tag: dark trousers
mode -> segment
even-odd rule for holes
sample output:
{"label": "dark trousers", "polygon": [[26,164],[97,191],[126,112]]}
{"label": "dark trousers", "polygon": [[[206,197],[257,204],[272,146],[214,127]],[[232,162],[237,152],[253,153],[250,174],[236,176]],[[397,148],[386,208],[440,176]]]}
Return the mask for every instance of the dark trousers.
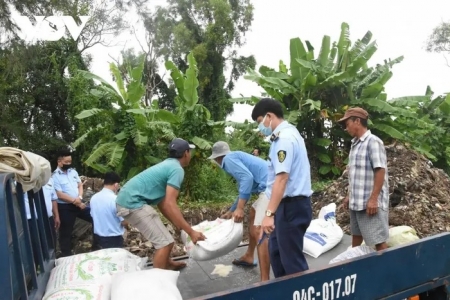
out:
{"label": "dark trousers", "polygon": [[270,234],[269,243],[269,247],[270,261],[274,275],[276,278],[304,271],[309,269],[306,259],[303,253],[303,240],[305,233],[311,222],[312,216],[312,209],[310,197],[297,196],[299,197],[287,197],[282,200],[277,209],[274,218],[275,230]]}
{"label": "dark trousers", "polygon": [[58,208],[60,220],[59,238],[59,242],[61,253],[61,257],[69,256],[72,255],[72,234],[74,225],[77,217],[93,224],[92,218],[90,214],[90,208],[86,207],[83,211],[79,208],[72,204],[62,204],[58,203]]}
{"label": "dark trousers", "polygon": [[50,218],[49,216],[50,229],[52,237],[52,239],[48,241],[49,245],[49,247],[55,249],[56,251],[56,238],[57,238],[56,234],[54,218],[52,215]]}
{"label": "dark trousers", "polygon": [[123,248],[124,240],[122,235],[105,237],[94,234],[94,238],[96,247],[96,250],[102,249],[113,248]]}

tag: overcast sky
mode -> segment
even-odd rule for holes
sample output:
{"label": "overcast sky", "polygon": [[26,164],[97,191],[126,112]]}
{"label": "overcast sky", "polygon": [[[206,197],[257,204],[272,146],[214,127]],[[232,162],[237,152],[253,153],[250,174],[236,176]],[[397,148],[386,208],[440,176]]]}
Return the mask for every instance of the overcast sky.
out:
{"label": "overcast sky", "polygon": [[[405,59],[393,68],[394,75],[386,85],[388,99],[411,95],[424,95],[427,85],[431,86],[436,95],[450,92],[450,70],[442,54],[429,53],[425,51],[425,43],[433,28],[441,22],[450,20],[450,5],[448,0],[434,0],[430,1],[382,0],[375,1],[341,0],[337,1],[325,0],[308,1],[290,0],[254,0],[254,20],[250,31],[247,35],[247,44],[238,51],[240,55],[255,55],[257,62],[257,69],[262,65],[277,68],[280,58],[289,66],[289,39],[299,36],[302,41],[309,40],[315,48],[316,56],[320,48],[323,35],[329,35],[332,41],[338,41],[341,22],[347,22],[350,26],[350,37],[352,41],[362,37],[369,29],[373,34],[373,39],[377,39],[378,49],[370,61],[371,65],[382,63],[384,59],[394,58],[403,55]],[[111,60],[107,54],[117,57],[124,46],[110,47],[96,46],[90,51],[93,56],[92,72],[112,82],[108,65]],[[261,90],[255,83],[241,78],[231,96],[238,97],[241,93],[245,96],[260,96]],[[239,122],[251,118],[251,107],[247,105],[235,105],[235,111],[228,119]],[[137,52],[140,48],[135,37],[129,34],[125,34],[117,40],[126,43],[128,47],[135,47]],[[153,5],[161,5],[165,1],[149,1]],[[137,25],[138,35],[142,36],[142,28]]]}

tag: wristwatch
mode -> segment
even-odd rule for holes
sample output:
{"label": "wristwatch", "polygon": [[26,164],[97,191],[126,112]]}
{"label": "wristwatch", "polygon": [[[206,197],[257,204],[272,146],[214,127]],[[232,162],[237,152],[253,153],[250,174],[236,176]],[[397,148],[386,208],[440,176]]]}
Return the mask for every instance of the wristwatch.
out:
{"label": "wristwatch", "polygon": [[265,214],[267,217],[271,217],[275,215],[274,214],[272,211],[268,210],[266,210]]}
{"label": "wristwatch", "polygon": [[83,200],[82,196],[78,196],[80,200]]}

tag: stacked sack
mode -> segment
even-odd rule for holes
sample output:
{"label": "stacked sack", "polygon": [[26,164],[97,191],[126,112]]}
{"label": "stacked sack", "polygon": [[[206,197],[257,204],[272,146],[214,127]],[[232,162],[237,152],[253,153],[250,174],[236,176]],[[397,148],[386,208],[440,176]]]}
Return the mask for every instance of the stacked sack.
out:
{"label": "stacked sack", "polygon": [[341,242],[344,234],[342,229],[336,222],[336,203],[332,203],[320,209],[318,219],[313,219],[305,234],[303,244],[303,252],[314,258],[317,258],[324,253],[332,249]]}
{"label": "stacked sack", "polygon": [[55,268],[51,272],[43,300],[60,300],[69,298],[74,300],[78,299],[107,300],[111,299],[111,288],[113,276],[118,273],[123,273],[139,271],[144,268],[147,262],[147,258],[141,258],[121,248],[113,248],[100,250],[89,253],[80,254],[57,259]]}

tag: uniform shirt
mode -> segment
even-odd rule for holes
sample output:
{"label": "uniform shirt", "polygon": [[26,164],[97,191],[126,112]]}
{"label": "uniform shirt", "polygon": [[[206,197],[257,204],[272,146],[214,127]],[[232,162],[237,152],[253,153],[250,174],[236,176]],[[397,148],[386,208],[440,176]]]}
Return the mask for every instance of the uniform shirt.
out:
{"label": "uniform shirt", "polygon": [[277,174],[284,172],[289,174],[288,179],[284,193],[283,198],[288,197],[303,196],[308,197],[312,195],[310,170],[310,166],[304,141],[297,129],[286,121],[282,121],[274,130],[271,140],[273,139],[269,152],[269,165],[266,195],[270,199],[275,178]]}
{"label": "uniform shirt", "polygon": [[93,195],[90,201],[90,213],[92,217],[94,224],[94,233],[102,237],[107,237],[123,235],[124,231],[124,227],[120,223],[125,219],[117,216],[116,201],[116,196],[112,190],[105,188],[104,187],[101,191]]}
{"label": "uniform shirt", "polygon": [[[28,193],[24,193],[24,199],[26,214],[28,220],[32,219],[31,218],[31,215],[29,201],[27,194]],[[37,220],[38,217],[36,209],[35,203],[33,203],[34,205],[34,212]]]}
{"label": "uniform shirt", "polygon": [[[76,170],[72,168],[68,169],[66,173],[59,168],[57,168],[52,175],[54,186],[56,191],[62,192],[74,198],[78,198],[79,194],[78,185],[81,181],[78,174]],[[70,204],[58,198],[57,202],[61,204]]]}
{"label": "uniform shirt", "polygon": [[52,202],[58,200],[54,186],[54,183],[52,178],[50,176],[50,178],[47,184],[42,187],[45,200],[45,203],[47,211],[48,217],[52,217],[53,216],[52,207]]}
{"label": "uniform shirt", "polygon": [[349,156],[349,207],[351,210],[360,211],[366,209],[367,202],[372,192],[374,184],[374,168],[385,168],[386,171],[383,185],[378,198],[378,206],[384,210],[388,210],[389,196],[388,176],[387,165],[387,159],[383,142],[376,136],[372,134],[369,129],[365,134],[359,138],[352,139],[352,144]]}
{"label": "uniform shirt", "polygon": [[252,194],[263,192],[266,188],[268,165],[266,161],[260,158],[241,151],[233,151],[226,155],[223,160],[221,167],[238,182],[239,188],[239,195],[236,200],[231,209],[233,211],[235,210],[239,199],[243,199],[248,200]]}
{"label": "uniform shirt", "polygon": [[142,207],[144,204],[155,205],[162,201],[166,193],[166,189],[167,185],[179,190],[184,179],[184,170],[177,159],[169,158],[145,170],[129,180],[119,191],[116,201],[122,207],[130,209],[134,209]]}

